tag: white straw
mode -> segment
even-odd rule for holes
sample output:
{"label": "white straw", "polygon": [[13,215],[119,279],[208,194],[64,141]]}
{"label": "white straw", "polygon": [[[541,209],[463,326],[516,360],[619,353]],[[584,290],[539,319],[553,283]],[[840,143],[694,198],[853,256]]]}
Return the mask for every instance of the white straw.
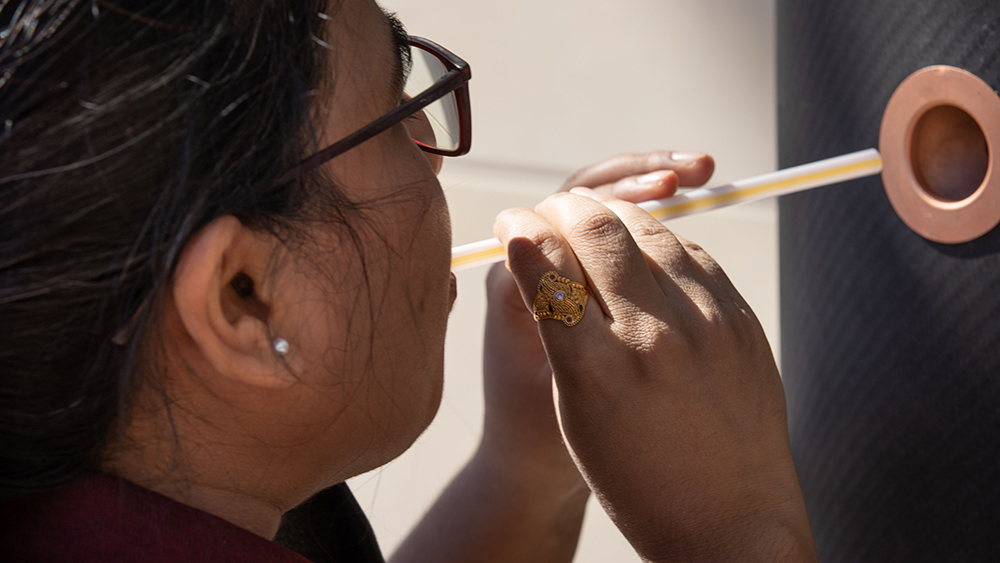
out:
{"label": "white straw", "polygon": [[[882,170],[882,157],[875,148],[775,172],[717,187],[697,189],[665,199],[642,203],[638,205],[660,221],[681,217],[695,213],[797,192],[879,174]],[[452,248],[452,271],[460,271],[504,260],[507,255],[499,240],[495,238]]]}

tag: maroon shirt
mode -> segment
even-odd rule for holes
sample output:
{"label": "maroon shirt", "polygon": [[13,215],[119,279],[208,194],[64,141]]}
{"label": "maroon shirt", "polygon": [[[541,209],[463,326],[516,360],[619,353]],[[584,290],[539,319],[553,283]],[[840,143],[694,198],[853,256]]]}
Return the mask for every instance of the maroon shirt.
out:
{"label": "maroon shirt", "polygon": [[307,559],[295,552],[208,513],[183,504],[115,476],[99,474],[86,477],[58,490],[28,497],[0,502],[0,561],[7,563],[33,562],[44,563],[69,562],[176,562],[310,563]]}

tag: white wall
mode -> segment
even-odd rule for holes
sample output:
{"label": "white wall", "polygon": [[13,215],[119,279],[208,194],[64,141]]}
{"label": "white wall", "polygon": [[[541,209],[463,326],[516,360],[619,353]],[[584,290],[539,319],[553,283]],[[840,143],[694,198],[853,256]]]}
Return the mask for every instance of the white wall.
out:
{"label": "white wall", "polygon": [[[774,0],[619,0],[611,3],[588,0],[512,0],[504,3],[463,0],[384,0],[386,8],[397,11],[410,33],[435,40],[469,61],[473,69],[472,92],[474,145],[471,155],[448,162],[440,178],[452,208],[455,245],[489,237],[496,212],[513,205],[534,206],[576,168],[620,152],[672,149],[704,150],[717,157],[716,184],[773,170],[776,163],[775,29]],[[480,362],[484,310],[483,269],[459,273],[459,297],[451,318],[447,348],[445,395],[437,419],[411,450],[386,467],[351,481],[388,555],[464,463],[478,442],[483,407]],[[673,221],[669,226],[707,249],[722,265],[758,315],[775,349],[778,335],[777,238],[774,201]],[[596,503],[590,505],[576,562],[637,561],[635,555]]]}

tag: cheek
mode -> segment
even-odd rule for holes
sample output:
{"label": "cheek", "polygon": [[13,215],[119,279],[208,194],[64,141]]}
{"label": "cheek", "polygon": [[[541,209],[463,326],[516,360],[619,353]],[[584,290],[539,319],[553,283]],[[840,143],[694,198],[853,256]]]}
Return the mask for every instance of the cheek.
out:
{"label": "cheek", "polygon": [[323,437],[340,450],[384,462],[401,453],[429,425],[439,405],[443,383],[444,337],[450,303],[450,220],[444,196],[425,154],[416,146],[406,127],[395,127],[327,164],[327,171],[349,200],[365,203],[349,217],[353,232],[334,226],[318,226],[310,238],[319,242],[307,252],[295,289],[302,297],[295,310],[305,357],[299,417],[324,430]]}
{"label": "cheek", "polygon": [[[395,320],[380,328],[388,333],[412,332],[406,339],[405,349],[408,354],[420,354],[436,365],[442,350],[451,294],[450,257],[451,235],[449,214],[442,194],[435,184],[435,190],[424,205],[410,217],[412,227],[406,235],[405,250],[390,274],[389,283],[391,295],[387,295],[386,301],[397,305],[394,309]],[[399,347],[404,336],[400,334],[389,340],[393,345]]]}
{"label": "cheek", "polygon": [[425,274],[427,278],[426,298],[429,302],[427,310],[429,328],[435,332],[437,339],[433,347],[443,360],[444,338],[448,318],[455,296],[455,279],[451,272],[451,220],[443,194],[439,190],[433,211],[426,222],[428,248],[426,254]]}
{"label": "cheek", "polygon": [[325,420],[333,433],[363,437],[372,454],[385,461],[404,451],[430,423],[437,411],[443,386],[444,338],[450,302],[450,220],[444,199],[436,182],[394,205],[384,205],[370,223],[372,230],[360,233],[363,256],[343,250],[343,246],[330,252],[311,253],[326,258],[301,279],[306,280],[297,291],[302,297],[290,313],[296,317],[305,365],[301,381],[309,390],[302,395],[302,417],[319,426]]}
{"label": "cheek", "polygon": [[451,241],[449,216],[443,196],[435,184],[434,196],[422,208],[406,247],[407,253],[396,260],[387,280],[389,289],[384,301],[385,305],[376,325],[374,359],[378,368],[374,374],[380,387],[393,391],[385,397],[385,408],[390,410],[389,416],[401,422],[404,427],[398,429],[406,445],[429,425],[439,405],[443,384],[443,366],[445,334],[451,299],[450,252]]}

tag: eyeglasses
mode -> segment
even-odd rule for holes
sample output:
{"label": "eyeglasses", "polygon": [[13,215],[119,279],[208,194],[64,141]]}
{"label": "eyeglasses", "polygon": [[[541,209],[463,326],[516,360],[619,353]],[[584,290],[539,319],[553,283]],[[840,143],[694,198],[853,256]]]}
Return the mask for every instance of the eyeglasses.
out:
{"label": "eyeglasses", "polygon": [[467,154],[471,147],[471,109],[467,82],[472,78],[468,63],[434,42],[419,37],[409,36],[412,66],[403,91],[407,99],[393,110],[330,146],[305,159],[275,182],[281,184],[342,154],[406,119],[411,118],[415,121],[408,125],[415,142],[423,151],[439,155],[455,157]]}

